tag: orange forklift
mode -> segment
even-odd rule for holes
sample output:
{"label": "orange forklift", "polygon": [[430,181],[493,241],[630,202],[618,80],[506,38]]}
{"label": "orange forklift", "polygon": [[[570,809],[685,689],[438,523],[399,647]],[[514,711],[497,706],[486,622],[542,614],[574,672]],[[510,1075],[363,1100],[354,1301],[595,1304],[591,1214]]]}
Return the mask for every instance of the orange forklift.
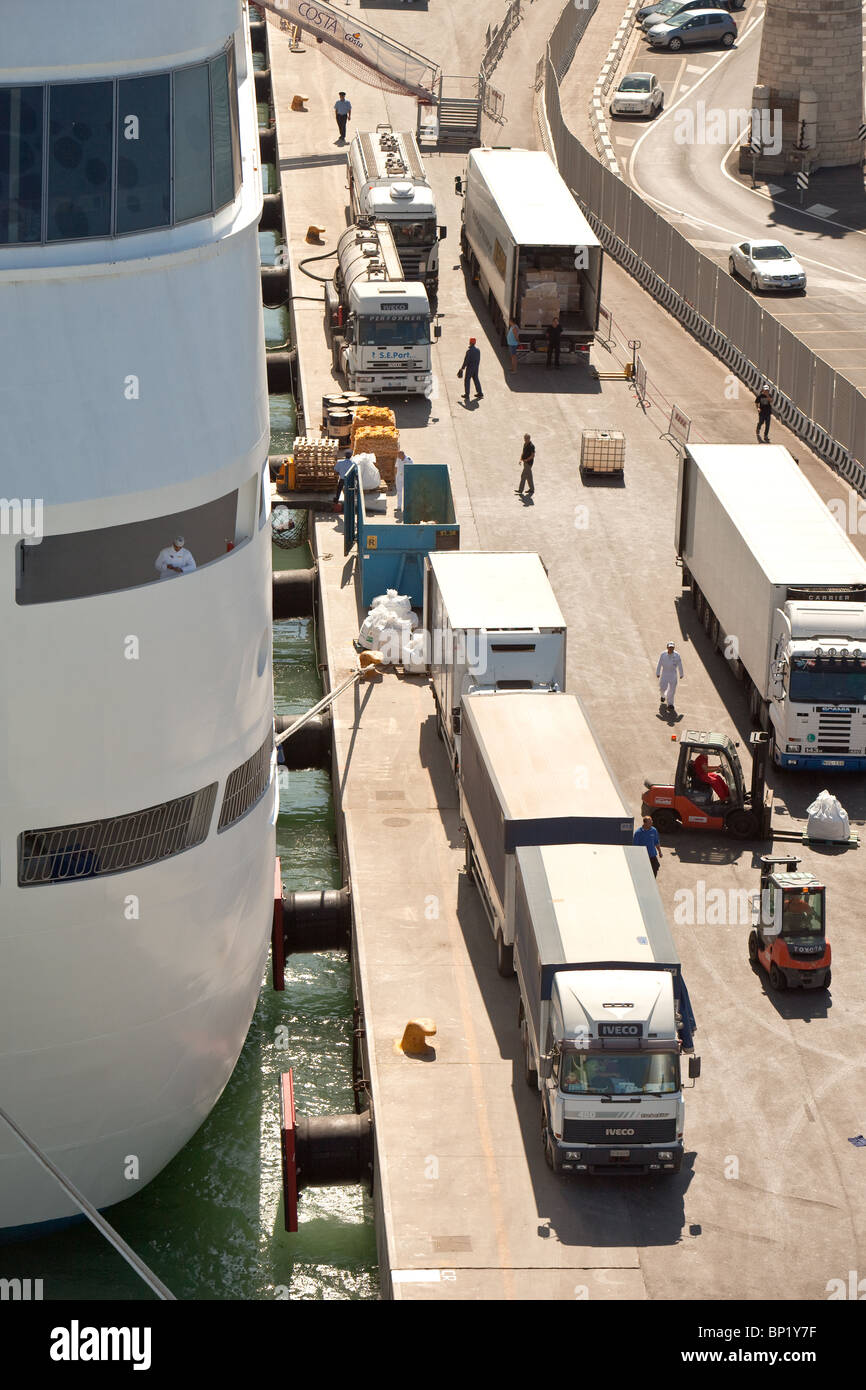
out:
{"label": "orange forklift", "polygon": [[770,739],[765,731],[751,734],[752,762],[751,786],[747,791],[736,743],[728,735],[711,732],[687,731],[681,740],[674,785],[666,785],[645,780],[642,809],[642,815],[650,815],[657,830],[663,833],[684,829],[722,831],[738,839],[771,839],[772,793],[766,789],[766,770]]}
{"label": "orange forklift", "polygon": [[761,891],[752,895],[752,913],[753,927],[748,940],[749,958],[753,968],[763,967],[768,973],[771,987],[779,991],[791,988],[828,988],[831,982],[831,950],[825,934],[825,886],[809,872],[796,872],[801,859],[795,857],[764,855],[761,859]]}

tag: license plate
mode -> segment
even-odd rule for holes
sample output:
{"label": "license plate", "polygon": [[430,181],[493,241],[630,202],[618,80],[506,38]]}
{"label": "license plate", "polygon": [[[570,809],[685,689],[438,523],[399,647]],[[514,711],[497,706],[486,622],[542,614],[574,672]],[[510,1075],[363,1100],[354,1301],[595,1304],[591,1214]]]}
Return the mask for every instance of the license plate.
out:
{"label": "license plate", "polygon": [[610,1158],[628,1158],[630,1155],[630,1150],[612,1149],[610,1152]]}

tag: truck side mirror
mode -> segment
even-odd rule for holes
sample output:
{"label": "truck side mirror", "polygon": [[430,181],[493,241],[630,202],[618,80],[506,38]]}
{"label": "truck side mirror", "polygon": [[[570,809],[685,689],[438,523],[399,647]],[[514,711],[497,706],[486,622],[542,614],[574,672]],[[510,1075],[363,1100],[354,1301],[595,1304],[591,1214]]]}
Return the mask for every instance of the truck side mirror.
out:
{"label": "truck side mirror", "polygon": [[689,1058],[688,1073],[690,1079],[694,1080],[700,1077],[701,1071],[701,1058],[698,1056],[692,1056]]}
{"label": "truck side mirror", "polygon": [[434,339],[438,339],[441,337],[442,329],[441,324],[434,324],[433,334],[434,332]]}
{"label": "truck side mirror", "polygon": [[447,227],[443,226],[439,226],[438,231],[438,237],[439,241],[444,241],[447,236]]}
{"label": "truck side mirror", "polygon": [[552,1073],[554,1059],[552,1054],[542,1054],[539,1058],[539,1066],[538,1068],[541,1079],[549,1079]]}
{"label": "truck side mirror", "polygon": [[455,175],[454,186],[455,193],[459,196],[463,196],[463,181],[460,175],[456,176]]}

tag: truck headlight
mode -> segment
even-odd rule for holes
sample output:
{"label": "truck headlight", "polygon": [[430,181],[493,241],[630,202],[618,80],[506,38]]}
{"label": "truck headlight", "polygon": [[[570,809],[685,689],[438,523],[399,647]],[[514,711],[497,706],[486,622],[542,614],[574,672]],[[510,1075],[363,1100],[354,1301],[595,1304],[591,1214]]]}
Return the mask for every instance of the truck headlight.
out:
{"label": "truck headlight", "polygon": [[674,1154],[670,1151],[658,1151],[658,1157],[662,1160],[673,1160]]}
{"label": "truck headlight", "polygon": [[787,742],[786,748],[788,752],[793,752],[797,753],[801,752],[801,746],[799,743]]}

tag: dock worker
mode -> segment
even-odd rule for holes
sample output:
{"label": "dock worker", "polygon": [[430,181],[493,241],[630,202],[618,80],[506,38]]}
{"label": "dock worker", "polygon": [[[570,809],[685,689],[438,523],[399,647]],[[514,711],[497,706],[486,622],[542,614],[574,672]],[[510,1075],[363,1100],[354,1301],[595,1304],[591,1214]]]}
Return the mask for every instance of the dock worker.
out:
{"label": "dock worker", "polygon": [[164,548],[159,554],[155,562],[155,567],[159,574],[161,579],[192,572],[196,569],[196,563],[191,553],[184,545],[184,538],[181,534],[174,538],[173,544]]}
{"label": "dock worker", "polygon": [[533,468],[535,457],[535,447],[529,434],[525,434],[523,447],[520,458],[522,470],[518,487],[515,491],[517,495],[522,497],[524,486],[528,487],[527,496],[532,497],[534,493]]}
{"label": "dock worker", "polygon": [[656,676],[660,682],[660,711],[675,712],[674,703],[678,679],[684,678],[682,660],[675,648],[674,642],[668,642],[665,650],[659,657],[656,670]]}
{"label": "dock worker", "polygon": [[353,465],[351,450],[342,458],[336,461],[334,468],[339,480],[337,490],[333,500],[334,509],[336,510],[344,487],[346,475]]}
{"label": "dock worker", "polygon": [[345,143],[347,122],[351,119],[351,104],[346,97],[346,92],[340,91],[334,106],[335,115],[339,133],[339,138],[338,143]]}
{"label": "dock worker", "polygon": [[559,370],[560,364],[560,355],[562,332],[559,316],[557,314],[547,329],[547,357],[546,366],[550,370],[552,357],[554,367]]}
{"label": "dock worker", "polygon": [[458,378],[465,376],[464,383],[464,401],[468,403],[470,383],[474,384],[476,394],[475,398],[480,400],[483,396],[478,375],[478,371],[480,363],[480,351],[476,344],[476,339],[471,337],[462,365],[458,372]]}
{"label": "dock worker", "polygon": [[[765,385],[756,395],[755,402],[758,412],[758,418],[756,428],[756,437],[759,442],[769,442],[769,432],[772,415],[772,399],[768,390]],[[762,427],[764,432],[762,440],[761,433]]]}
{"label": "dock worker", "polygon": [[701,783],[710,787],[716,799],[720,801],[728,801],[730,797],[730,789],[723,775],[716,769],[709,769],[708,759],[706,753],[700,753],[694,760],[693,766],[695,778]]}
{"label": "dock worker", "polygon": [[402,449],[397,451],[395,472],[396,502],[397,509],[402,513],[403,505],[404,479],[404,473],[405,465],[414,463],[413,461]]}
{"label": "dock worker", "polygon": [[658,875],[661,855],[659,835],[649,814],[642,817],[642,827],[633,833],[633,843],[637,845],[644,845],[647,850],[654,876]]}

